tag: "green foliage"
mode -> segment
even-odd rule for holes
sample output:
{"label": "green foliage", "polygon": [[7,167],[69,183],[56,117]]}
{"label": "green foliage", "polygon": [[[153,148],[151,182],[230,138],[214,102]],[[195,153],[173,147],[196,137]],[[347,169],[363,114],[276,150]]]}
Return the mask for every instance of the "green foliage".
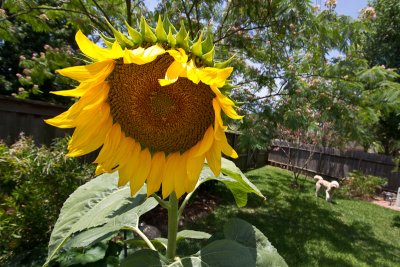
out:
{"label": "green foliage", "polygon": [[159,203],[153,198],[146,198],[145,187],[140,190],[133,198],[130,195],[130,190],[129,186],[119,187],[117,185],[118,177],[117,172],[113,174],[104,174],[97,177],[77,189],[67,200],[64,204],[57,222],[54,227],[50,240],[48,257],[45,265],[49,264],[61,248],[82,247],[88,247],[101,241],[107,241],[120,230],[124,228],[134,229],[138,228],[140,215],[154,208]]}
{"label": "green foliage", "polygon": [[[120,262],[121,266],[142,266],[150,263],[156,266],[201,266],[202,262],[211,265],[219,264],[225,261],[225,266],[264,266],[268,263],[273,263],[277,266],[287,266],[283,260],[261,232],[246,222],[236,219],[225,226],[225,239],[217,241],[212,236],[205,248],[194,255],[182,258],[178,261],[172,263],[159,253],[165,249],[166,240],[162,238],[150,241],[145,239],[139,228],[139,222],[140,216],[157,206],[158,202],[163,203],[159,197],[146,197],[146,187],[144,186],[135,196],[131,197],[129,186],[117,187],[118,174],[101,174],[76,190],[65,202],[50,238],[48,257],[45,264],[51,266],[59,264],[66,266],[89,263],[96,264],[102,264],[106,262],[113,265]],[[221,181],[230,189],[234,196],[238,206],[244,206],[247,202],[247,194],[252,192],[262,197],[261,193],[230,160],[222,159],[222,174],[218,177],[214,177],[210,169],[205,165],[197,186],[209,180]],[[177,241],[181,242],[186,239],[202,240],[210,238],[209,234],[201,231],[183,230],[177,233]],[[233,263],[227,260],[226,255],[233,259],[237,253],[246,253],[240,262]],[[122,257],[123,245],[127,247],[128,257]],[[148,250],[145,246],[155,249],[155,247],[161,248],[160,252],[153,250]],[[120,235],[121,231],[125,232],[127,238],[121,239]],[[182,203],[186,203],[192,194],[188,194]],[[143,240],[133,237],[134,233],[138,234]]]}
{"label": "green foliage", "polygon": [[254,184],[249,181],[246,177],[234,163],[222,157],[221,168],[221,173],[219,177],[214,176],[211,170],[208,166],[204,166],[200,175],[199,182],[196,187],[197,189],[202,183],[213,180],[216,180],[221,182],[227,186],[232,193],[239,208],[247,205],[247,196],[249,193],[253,193],[263,198],[265,197],[262,194]]}
{"label": "green foliage", "polygon": [[371,5],[374,9],[376,16],[374,17],[364,17],[364,21],[367,22],[370,30],[366,33],[363,51],[371,66],[378,65],[384,65],[389,68],[395,68],[400,69],[400,33],[399,29],[400,21],[400,2],[396,0],[371,0]]}
{"label": "green foliage", "polygon": [[366,175],[359,171],[354,171],[349,174],[349,176],[344,182],[342,189],[343,192],[350,197],[354,197],[369,198],[373,197],[377,192],[377,191],[381,191],[382,187],[387,183],[386,179],[379,177],[370,175]]}
{"label": "green foliage", "polygon": [[20,56],[20,61],[19,65],[22,70],[22,74],[18,73],[16,75],[21,86],[18,89],[18,93],[14,94],[17,98],[28,99],[37,99],[46,100],[50,102],[63,102],[68,101],[50,94],[50,91],[55,91],[71,87],[70,81],[72,81],[64,76],[56,75],[55,71],[75,64],[80,61],[75,57],[70,57],[73,53],[71,47],[61,48],[53,48],[49,45],[44,45],[45,52],[40,52],[40,55],[34,52],[31,58],[23,56]]}
{"label": "green foliage", "polygon": [[10,147],[0,142],[0,200],[1,204],[0,209],[0,252],[3,258],[36,246],[41,246],[47,242],[54,224],[58,216],[59,211],[64,201],[75,188],[91,178],[93,168],[74,159],[65,157],[67,139],[57,140],[50,148],[36,146],[32,139],[22,136],[20,140]]}
{"label": "green foliage", "polygon": [[240,218],[252,224],[262,232],[274,246],[285,260],[289,266],[308,267],[331,266],[346,266],[350,267],[369,266],[397,266],[400,261],[400,241],[399,212],[370,203],[366,201],[343,198],[335,194],[333,204],[315,196],[315,182],[311,179],[305,179],[303,191],[294,191],[289,182],[293,173],[289,171],[271,166],[267,166],[244,174],[255,184],[268,199],[264,201],[254,195],[250,195],[247,206],[239,209],[234,203],[230,192],[223,185],[214,188],[221,200],[217,208],[207,217],[203,220],[199,220],[190,225],[191,229],[202,229],[212,233],[220,232],[219,225],[223,225],[232,218]]}
{"label": "green foliage", "polygon": [[224,239],[218,239],[212,236],[209,243],[194,255],[187,257],[183,257],[169,265],[164,257],[155,251],[151,250],[140,250],[135,252],[126,258],[121,262],[121,266],[133,267],[150,266],[156,266],[165,267],[169,266],[184,267],[218,266],[223,267],[232,267],[253,266],[258,267],[273,266],[278,267],[287,265],[283,258],[279,255],[277,251],[263,234],[255,227],[241,219],[232,219],[223,225]]}

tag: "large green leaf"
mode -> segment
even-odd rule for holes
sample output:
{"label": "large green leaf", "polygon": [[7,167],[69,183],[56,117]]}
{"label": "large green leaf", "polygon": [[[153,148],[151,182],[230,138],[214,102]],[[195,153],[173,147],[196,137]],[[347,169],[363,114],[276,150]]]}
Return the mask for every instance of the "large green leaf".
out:
{"label": "large green leaf", "polygon": [[225,224],[223,229],[225,238],[233,240],[247,247],[252,254],[253,252],[253,257],[255,257],[256,262],[256,266],[287,266],[287,265],[283,258],[279,254],[262,232],[254,226],[243,220],[235,218],[236,219],[232,219]]}
{"label": "large green leaf", "polygon": [[253,193],[263,198],[264,197],[257,187],[247,179],[245,175],[241,171],[232,161],[222,158],[221,165],[221,174],[215,177],[210,168],[206,165],[204,166],[200,175],[199,183],[196,185],[198,186],[203,183],[210,180],[217,180],[225,184],[234,196],[236,203],[239,207],[244,207],[247,203],[247,193]]}
{"label": "large green leaf", "polygon": [[142,249],[144,250],[139,250],[128,256],[128,257],[121,261],[121,267],[142,267],[146,266],[157,267],[161,267],[166,266],[166,262],[164,260],[163,262],[163,258],[157,251],[146,249]]}
{"label": "large green leaf", "polygon": [[[48,257],[44,265],[46,266],[56,254],[73,235],[77,240],[71,240],[70,246],[83,246],[88,244],[92,244],[97,241],[109,237],[110,233],[114,233],[125,225],[131,227],[138,227],[139,216],[157,206],[157,201],[152,198],[146,198],[146,189],[144,186],[134,197],[130,197],[130,190],[128,186],[122,187],[117,187],[118,174],[104,174],[97,177],[79,188],[73,193],[69,197],[64,204],[50,238]],[[78,233],[88,229],[92,229],[86,233],[81,233],[82,237]],[[83,240],[87,237],[88,241]]]}
{"label": "large green leaf", "polygon": [[231,267],[244,267],[242,266],[250,267],[255,266],[255,260],[248,248],[244,246],[239,243],[229,239],[225,239],[219,240],[213,242],[201,249],[200,256],[203,262],[205,262],[205,266]]}

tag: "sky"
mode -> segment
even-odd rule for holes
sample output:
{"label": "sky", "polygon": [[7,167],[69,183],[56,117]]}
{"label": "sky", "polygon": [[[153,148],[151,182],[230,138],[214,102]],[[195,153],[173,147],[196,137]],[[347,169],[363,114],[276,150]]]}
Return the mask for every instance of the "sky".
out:
{"label": "sky", "polygon": [[[357,18],[360,10],[368,5],[368,1],[366,0],[337,0],[336,12],[339,14],[343,15],[352,16],[353,18]],[[321,6],[325,4],[323,0],[315,0],[312,2],[317,2],[321,3],[322,2]]]}
{"label": "sky", "polygon": [[[337,5],[336,10],[338,14],[341,14],[351,16],[354,18],[357,18],[360,10],[363,8],[367,6],[368,2],[367,0],[337,0]],[[144,1],[146,6],[152,11],[159,2],[159,0],[148,0]],[[324,6],[325,0],[312,0],[313,3],[318,4],[322,7]]]}

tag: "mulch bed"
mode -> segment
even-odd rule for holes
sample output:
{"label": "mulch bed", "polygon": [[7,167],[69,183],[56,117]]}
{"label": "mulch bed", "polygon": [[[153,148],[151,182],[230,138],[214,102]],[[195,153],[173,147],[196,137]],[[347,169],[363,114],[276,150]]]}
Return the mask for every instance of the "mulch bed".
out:
{"label": "mulch bed", "polygon": [[[205,191],[200,190],[192,198],[187,205],[184,211],[181,219],[178,226],[183,226],[187,223],[193,222],[206,217],[213,212],[219,203],[219,199],[215,196]],[[167,210],[160,206],[157,207],[143,215],[141,218],[142,223],[141,226],[143,227],[147,225],[154,226],[160,231],[162,236],[167,236],[167,231],[168,221]],[[184,200],[184,197],[180,198]]]}

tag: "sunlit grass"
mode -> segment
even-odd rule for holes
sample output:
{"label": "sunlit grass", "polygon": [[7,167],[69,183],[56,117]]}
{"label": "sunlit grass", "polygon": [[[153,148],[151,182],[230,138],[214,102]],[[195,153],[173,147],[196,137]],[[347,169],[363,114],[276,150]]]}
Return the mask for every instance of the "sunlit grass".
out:
{"label": "sunlit grass", "polygon": [[304,186],[303,190],[292,189],[290,185],[291,179],[291,172],[268,166],[247,173],[248,178],[258,186],[268,200],[264,201],[254,196],[250,196],[248,206],[240,209],[234,206],[233,196],[221,186],[217,186],[216,190],[221,202],[218,208],[209,216],[205,219],[196,223],[199,229],[208,228],[209,232],[219,231],[224,222],[233,217],[239,217],[253,224],[265,234],[290,266],[399,266],[400,260],[400,212],[391,210],[364,201],[344,199],[335,194],[333,203],[328,203],[321,197],[317,199],[314,195],[314,182],[302,178]]}

